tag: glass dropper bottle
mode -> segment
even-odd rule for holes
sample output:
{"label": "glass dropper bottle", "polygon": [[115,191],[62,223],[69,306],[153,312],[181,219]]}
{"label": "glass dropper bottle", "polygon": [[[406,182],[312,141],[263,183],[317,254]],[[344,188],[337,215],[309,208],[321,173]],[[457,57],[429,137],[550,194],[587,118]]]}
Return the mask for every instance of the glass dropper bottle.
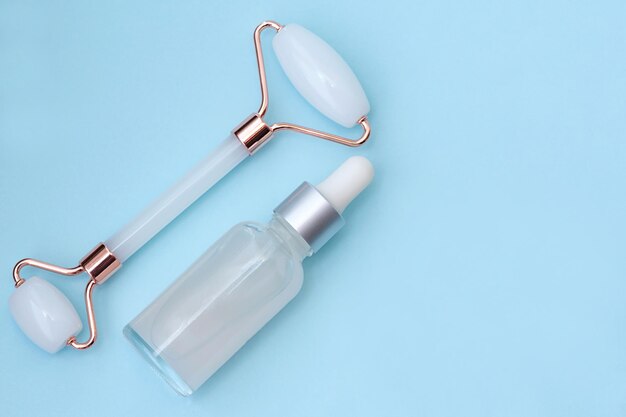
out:
{"label": "glass dropper bottle", "polygon": [[166,381],[181,395],[189,395],[208,379],[299,292],[303,283],[302,260],[320,249],[344,224],[342,213],[351,201],[369,184],[373,177],[373,167],[365,157],[351,157],[317,187],[304,182],[274,210],[274,215],[269,224],[241,223],[225,234],[165,291],[124,328],[125,335]]}

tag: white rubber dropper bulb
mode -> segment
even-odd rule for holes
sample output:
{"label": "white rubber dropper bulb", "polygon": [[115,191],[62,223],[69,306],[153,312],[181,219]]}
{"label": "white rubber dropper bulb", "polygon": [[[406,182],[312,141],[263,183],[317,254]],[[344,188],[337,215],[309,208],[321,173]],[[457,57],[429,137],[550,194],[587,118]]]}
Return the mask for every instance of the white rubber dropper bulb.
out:
{"label": "white rubber dropper bulb", "polygon": [[367,158],[360,156],[355,156],[348,159],[330,175],[324,180],[316,186],[317,190],[330,202],[340,215],[354,198],[355,198],[369,185],[373,178],[374,174],[374,169],[371,163]]}

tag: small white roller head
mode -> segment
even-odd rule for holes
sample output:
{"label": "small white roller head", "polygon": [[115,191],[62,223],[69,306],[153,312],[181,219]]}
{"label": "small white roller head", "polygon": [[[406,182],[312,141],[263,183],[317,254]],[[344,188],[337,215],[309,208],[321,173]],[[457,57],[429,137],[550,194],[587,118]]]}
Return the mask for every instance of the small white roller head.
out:
{"label": "small white roller head", "polygon": [[53,285],[39,277],[31,277],[13,291],[9,299],[9,310],[15,321],[26,335],[38,346],[49,353],[55,353],[65,346],[67,339],[78,334],[82,329],[82,323],[74,307],[64,294]]}
{"label": "small white roller head", "polygon": [[333,48],[315,34],[296,24],[290,24],[283,27],[273,39],[273,48],[281,66],[292,83],[302,96],[328,118],[345,127],[352,127],[364,116],[369,113],[370,105],[361,84],[349,66]]}
{"label": "small white roller head", "polygon": [[360,156],[355,156],[348,159],[329,176],[316,187],[321,194],[330,202],[337,211],[341,214],[350,203],[357,196],[369,185],[373,178],[374,174],[374,169],[371,163],[367,158]]}

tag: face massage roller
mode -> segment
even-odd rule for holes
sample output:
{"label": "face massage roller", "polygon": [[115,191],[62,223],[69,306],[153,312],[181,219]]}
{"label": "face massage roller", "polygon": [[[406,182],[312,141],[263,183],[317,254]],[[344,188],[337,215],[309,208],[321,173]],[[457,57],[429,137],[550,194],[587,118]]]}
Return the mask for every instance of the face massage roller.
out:
{"label": "face massage roller", "polygon": [[[29,258],[18,261],[13,270],[13,277],[16,289],[9,299],[10,312],[21,329],[33,342],[46,351],[54,353],[67,345],[77,349],[88,349],[97,339],[97,330],[92,295],[94,287],[105,282],[139,249],[224,176],[248,156],[259,150],[279,130],[289,130],[353,147],[362,145],[370,137],[370,126],[366,116],[370,108],[367,98],[354,73],[334,49],[310,31],[296,24],[282,25],[272,21],[265,21],[254,30],[254,41],[261,91],[261,104],[259,110],[248,117],[231,132],[213,152],[129,223],[107,240],[99,244],[74,267],[66,268]],[[273,39],[273,48],[282,68],[294,86],[308,102],[333,121],[345,127],[360,125],[363,131],[359,139],[350,139],[290,123],[267,123],[264,119],[268,106],[268,91],[260,35],[267,28],[277,32]],[[80,343],[76,337],[82,329],[82,323],[73,305],[55,286],[37,276],[26,280],[21,276],[23,268],[29,266],[66,276],[73,276],[86,273],[89,279],[84,293],[89,331],[89,338]]]}

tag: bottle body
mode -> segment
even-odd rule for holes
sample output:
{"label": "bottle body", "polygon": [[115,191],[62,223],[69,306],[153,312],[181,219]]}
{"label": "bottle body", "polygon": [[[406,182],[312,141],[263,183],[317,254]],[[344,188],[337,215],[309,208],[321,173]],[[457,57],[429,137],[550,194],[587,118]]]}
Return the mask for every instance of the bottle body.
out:
{"label": "bottle body", "polygon": [[125,335],[153,365],[169,384],[182,395],[189,395],[212,375],[299,292],[303,281],[302,259],[310,254],[311,250],[307,243],[277,215],[269,225],[242,223],[232,228],[199,258],[187,271],[131,322],[124,328]]}

